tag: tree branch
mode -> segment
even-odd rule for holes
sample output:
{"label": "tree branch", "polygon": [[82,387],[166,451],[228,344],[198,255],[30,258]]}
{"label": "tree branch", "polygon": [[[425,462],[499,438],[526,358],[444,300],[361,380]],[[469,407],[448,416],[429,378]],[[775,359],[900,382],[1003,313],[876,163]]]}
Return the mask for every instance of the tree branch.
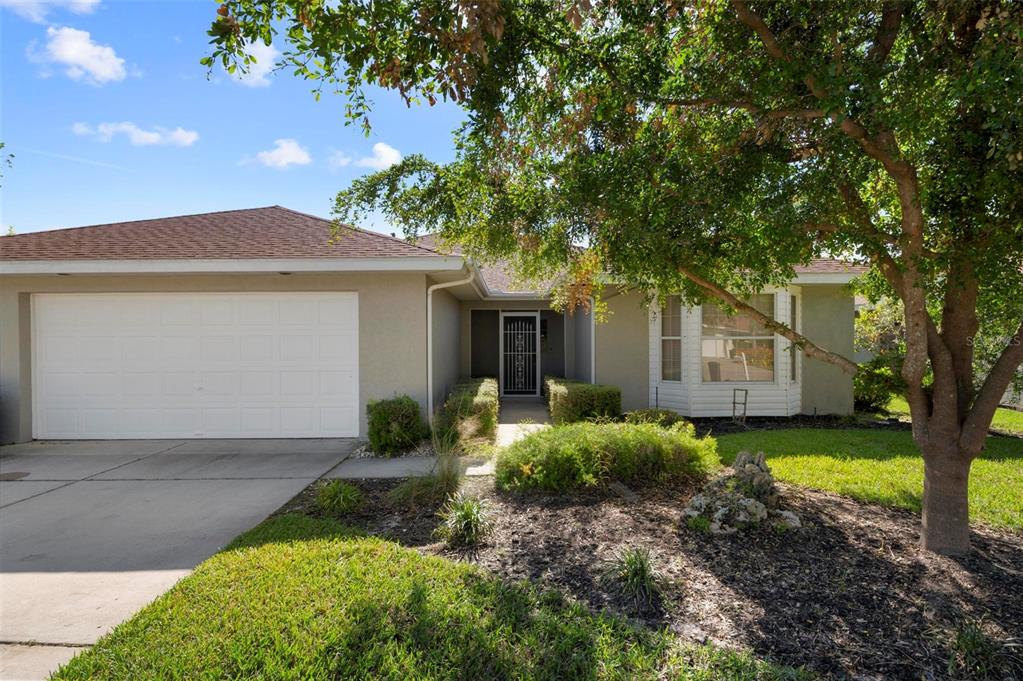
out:
{"label": "tree branch", "polygon": [[888,1],[883,4],[881,21],[873,45],[868,54],[868,60],[881,65],[888,57],[897,37],[903,17],[903,8],[901,3]]}
{"label": "tree branch", "polygon": [[800,348],[806,356],[831,364],[838,367],[847,373],[854,374],[858,371],[858,365],[843,356],[824,349],[789,327],[758,310],[720,286],[702,277],[685,267],[678,267],[679,272],[714,297],[737,309],[747,313],[773,332],[784,337]]}
{"label": "tree branch", "polygon": [[961,432],[960,441],[960,448],[974,457],[981,451],[987,436],[987,430],[997,408],[1015,373],[1023,362],[1023,320],[988,375],[975,400]]}

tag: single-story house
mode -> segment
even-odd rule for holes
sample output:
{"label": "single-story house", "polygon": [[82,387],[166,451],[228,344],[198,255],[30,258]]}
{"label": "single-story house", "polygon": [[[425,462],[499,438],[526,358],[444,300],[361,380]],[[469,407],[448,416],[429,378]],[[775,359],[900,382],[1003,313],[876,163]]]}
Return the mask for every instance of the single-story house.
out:
{"label": "single-story house", "polygon": [[[790,352],[790,344],[742,315],[730,318],[713,305],[691,310],[672,298],[662,309],[650,309],[639,291],[605,290],[610,318],[597,324],[588,312],[556,312],[545,295],[518,288],[500,267],[480,267],[455,253],[444,253],[428,238],[415,243],[356,228],[331,244],[329,220],[276,206],[92,226],[0,237],[0,442],[86,438],[365,437],[368,400],[409,393],[428,414],[462,377],[497,376],[505,397],[538,395],[543,374],[620,386],[625,410],[656,405],[694,416],[731,416],[737,395],[750,415],[841,414],[853,410],[851,379],[836,368]],[[859,271],[839,261],[820,260],[801,270],[790,287],[762,292],[753,302],[830,350],[852,355],[854,299],[845,286]]]}

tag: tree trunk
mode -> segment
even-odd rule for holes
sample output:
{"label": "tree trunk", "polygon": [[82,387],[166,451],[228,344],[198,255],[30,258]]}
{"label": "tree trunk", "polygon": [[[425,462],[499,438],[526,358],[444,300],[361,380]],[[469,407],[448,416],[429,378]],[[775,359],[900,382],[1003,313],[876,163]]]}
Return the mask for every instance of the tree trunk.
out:
{"label": "tree trunk", "polygon": [[925,466],[921,541],[921,547],[926,550],[945,555],[964,555],[970,552],[970,536],[968,502],[968,483],[971,461],[970,457],[964,455],[955,448],[950,449],[940,446],[926,446],[923,451]]}

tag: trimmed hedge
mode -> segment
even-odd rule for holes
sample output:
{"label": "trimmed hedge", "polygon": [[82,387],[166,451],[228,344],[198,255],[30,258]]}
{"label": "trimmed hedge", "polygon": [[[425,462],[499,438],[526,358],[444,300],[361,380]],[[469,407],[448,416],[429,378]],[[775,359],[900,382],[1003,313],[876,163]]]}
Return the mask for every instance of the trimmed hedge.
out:
{"label": "trimmed hedge", "polygon": [[389,456],[411,450],[430,434],[421,417],[419,404],[408,395],[402,395],[395,398],[369,401],[367,405],[368,432],[371,448],[376,454]]}
{"label": "trimmed hedge", "polygon": [[679,423],[688,423],[688,421],[676,412],[667,409],[649,408],[645,408],[628,412],[624,414],[624,422],[632,424],[652,423],[667,428]]}
{"label": "trimmed hedge", "polygon": [[476,439],[484,439],[491,442],[495,439],[499,412],[499,386],[496,378],[481,378],[456,385],[447,398],[435,417],[434,424],[435,432],[443,439],[451,437],[462,443]]}
{"label": "trimmed hedge", "polygon": [[543,379],[551,421],[557,425],[597,418],[617,418],[621,413],[621,389],[615,386],[585,383],[569,379],[548,376]]}
{"label": "trimmed hedge", "polygon": [[719,465],[715,440],[709,437],[697,438],[692,424],[678,424],[668,429],[654,424],[596,423],[578,423],[547,428],[530,434],[505,448],[498,456],[495,467],[495,482],[499,489],[518,490],[536,489],[552,492],[564,492],[582,488],[602,486],[614,480],[630,485],[641,486],[687,475],[702,475]]}

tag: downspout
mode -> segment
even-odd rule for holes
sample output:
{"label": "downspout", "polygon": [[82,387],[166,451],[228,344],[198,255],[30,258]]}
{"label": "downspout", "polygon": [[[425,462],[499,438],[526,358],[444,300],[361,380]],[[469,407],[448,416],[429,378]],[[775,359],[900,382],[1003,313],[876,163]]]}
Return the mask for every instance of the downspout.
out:
{"label": "downspout", "polygon": [[471,283],[474,278],[474,273],[470,267],[469,274],[466,278],[450,282],[435,284],[428,287],[427,292],[427,375],[428,401],[428,422],[432,423],[434,408],[434,394],[433,387],[434,383],[433,366],[433,327],[432,323],[433,315],[432,309],[433,291],[449,288]]}

